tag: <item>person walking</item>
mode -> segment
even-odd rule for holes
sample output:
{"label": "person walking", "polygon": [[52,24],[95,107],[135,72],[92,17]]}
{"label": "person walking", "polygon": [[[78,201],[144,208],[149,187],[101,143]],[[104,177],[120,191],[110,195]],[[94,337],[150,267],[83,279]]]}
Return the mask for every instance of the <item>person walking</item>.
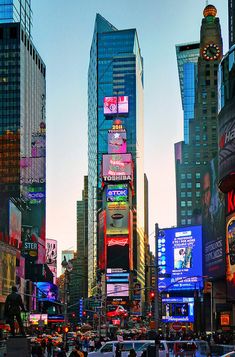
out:
{"label": "person walking", "polygon": [[17,288],[16,286],[12,286],[12,290],[11,294],[8,295],[5,302],[4,313],[6,317],[6,319],[10,326],[12,336],[15,336],[15,331],[14,320],[15,316],[19,326],[20,332],[23,336],[26,336],[23,324],[21,317],[21,311],[26,312],[21,296],[18,293]]}

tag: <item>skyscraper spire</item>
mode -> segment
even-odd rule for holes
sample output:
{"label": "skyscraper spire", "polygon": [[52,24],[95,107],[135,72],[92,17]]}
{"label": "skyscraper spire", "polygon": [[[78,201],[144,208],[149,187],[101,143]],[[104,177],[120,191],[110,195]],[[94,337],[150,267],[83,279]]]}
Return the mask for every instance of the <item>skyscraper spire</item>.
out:
{"label": "skyscraper spire", "polygon": [[208,0],[206,0],[206,6],[210,5],[209,4]]}

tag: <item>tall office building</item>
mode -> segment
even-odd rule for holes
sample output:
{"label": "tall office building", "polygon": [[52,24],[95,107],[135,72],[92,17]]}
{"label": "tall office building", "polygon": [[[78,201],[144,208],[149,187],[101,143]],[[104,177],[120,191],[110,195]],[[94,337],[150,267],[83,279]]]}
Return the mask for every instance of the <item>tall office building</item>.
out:
{"label": "tall office building", "polygon": [[198,59],[197,72],[197,85],[195,89],[195,119],[189,122],[189,139],[188,144],[184,142],[175,143],[176,182],[177,202],[177,225],[182,226],[196,223],[201,211],[201,199],[202,191],[201,180],[203,171],[210,160],[217,156],[217,109],[218,105],[217,94],[217,76],[218,64],[222,57],[222,40],[219,19],[216,15],[217,11],[214,6],[208,5],[204,10],[204,16],[201,27],[200,48],[200,54]]}
{"label": "tall office building", "polygon": [[95,22],[95,26],[91,48],[88,78],[88,256],[89,294],[92,294],[92,289],[96,284],[96,277],[98,261],[97,252],[97,217],[102,206],[101,187],[102,182],[101,175],[101,168],[102,154],[108,153],[108,147],[107,134],[113,123],[104,116],[104,97],[128,96],[129,100],[129,110],[128,117],[122,117],[122,121],[127,133],[127,152],[131,153],[134,163],[134,189],[135,195],[133,199],[134,223],[135,221],[133,236],[134,268],[138,273],[138,280],[144,284],[144,183],[143,160],[143,64],[136,29],[118,30],[105,19],[101,15],[97,14]]}
{"label": "tall office building", "polygon": [[235,0],[228,0],[228,11],[229,29],[229,48],[231,48],[233,44],[234,46],[235,40]]}
{"label": "tall office building", "polygon": [[[6,10],[5,2],[0,1],[0,92],[0,228],[1,260],[0,279],[5,281],[0,288],[0,301],[3,302],[16,278],[21,279],[27,278],[27,268],[24,276],[24,265],[26,260],[32,264],[45,262],[45,166],[46,139],[45,110],[46,96],[45,65],[30,38],[28,28],[25,23],[23,17],[15,17],[15,11],[19,8],[16,2],[9,1]],[[29,2],[24,1],[25,11],[28,11]],[[7,274],[8,266],[11,266],[11,274]],[[12,15],[7,23],[7,13]],[[20,8],[23,13],[23,1]]]}
{"label": "tall office building", "polygon": [[176,45],[176,52],[178,68],[179,79],[180,83],[181,95],[182,107],[184,115],[184,141],[187,145],[189,142],[189,121],[194,119],[195,115],[194,111],[195,103],[195,93],[197,73],[197,64],[199,53],[199,42],[194,42],[192,43],[188,43]]}

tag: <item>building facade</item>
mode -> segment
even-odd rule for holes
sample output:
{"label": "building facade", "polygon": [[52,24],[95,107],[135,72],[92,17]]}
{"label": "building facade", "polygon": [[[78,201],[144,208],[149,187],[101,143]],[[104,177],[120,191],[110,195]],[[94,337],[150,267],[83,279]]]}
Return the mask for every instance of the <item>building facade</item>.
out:
{"label": "building facade", "polygon": [[102,183],[101,174],[101,169],[102,155],[108,152],[107,134],[112,124],[104,115],[104,97],[123,96],[128,96],[129,100],[129,109],[128,118],[123,117],[122,120],[127,133],[127,152],[131,153],[134,161],[134,187],[135,195],[133,199],[135,227],[133,237],[134,268],[138,273],[138,278],[144,285],[144,183],[143,160],[143,64],[136,29],[124,30],[118,30],[100,15],[96,15],[95,28],[92,42],[88,78],[88,268],[89,266],[88,274],[89,294],[92,295],[92,290],[96,285],[96,279],[98,262],[97,251],[97,218],[102,206],[101,187]]}
{"label": "building facade", "polygon": [[[45,263],[45,224],[46,146],[46,130],[45,117],[46,95],[46,67],[30,38],[28,30],[26,31],[23,19],[12,16],[7,23],[6,10],[1,0],[0,5],[1,14],[0,23],[0,54],[1,58],[0,67],[0,187],[0,213],[2,218],[0,225],[0,239],[3,244],[1,251],[1,258],[4,263],[0,271],[1,277],[4,281],[0,290],[1,301],[5,302],[5,296],[9,293],[10,287],[16,283],[24,288],[28,270],[24,268],[26,266]],[[14,14],[17,6],[10,2],[7,12]],[[7,274],[7,265],[11,267],[11,273]]]}

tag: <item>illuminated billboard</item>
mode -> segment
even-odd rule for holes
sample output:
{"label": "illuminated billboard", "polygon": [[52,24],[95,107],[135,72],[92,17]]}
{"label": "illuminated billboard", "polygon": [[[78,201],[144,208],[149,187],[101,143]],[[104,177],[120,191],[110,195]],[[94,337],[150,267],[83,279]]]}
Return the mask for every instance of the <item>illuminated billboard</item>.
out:
{"label": "illuminated billboard", "polygon": [[30,314],[29,316],[29,320],[32,325],[38,325],[40,321],[44,324],[42,325],[47,325],[48,323],[48,315],[46,314]]}
{"label": "illuminated billboard", "polygon": [[125,154],[127,149],[127,145],[126,132],[125,130],[115,131],[117,130],[109,130],[108,133],[108,153],[111,154],[121,154],[119,153]]}
{"label": "illuminated billboard", "polygon": [[107,268],[113,269],[117,268],[121,268],[125,271],[129,270],[129,239],[127,238],[123,238],[117,237],[119,238],[114,237],[116,238],[107,238],[107,248],[106,246],[107,252]]}
{"label": "illuminated billboard", "polygon": [[185,322],[194,322],[194,298],[192,297],[172,297],[170,298],[162,298],[162,322],[178,322],[176,321]]}
{"label": "illuminated billboard", "polygon": [[14,246],[18,248],[21,241],[21,212],[14,204],[10,199],[9,204],[9,244]]}
{"label": "illuminated billboard", "polygon": [[0,243],[0,302],[5,302],[6,295],[8,295],[10,291],[12,286],[16,285],[16,253],[17,253],[16,249],[8,245],[1,242]]}
{"label": "illuminated billboard", "polygon": [[235,213],[232,213],[231,215],[227,217],[226,222],[226,265],[227,269],[226,270],[227,290],[228,300],[235,300]]}
{"label": "illuminated billboard", "polygon": [[104,209],[103,211],[99,213],[99,217],[98,234],[98,255],[99,259],[98,266],[99,264],[99,269],[105,269],[105,238],[106,216],[106,212]]}
{"label": "illuminated billboard", "polygon": [[22,255],[27,258],[29,258],[32,260],[36,260],[38,256],[38,239],[35,234],[34,235],[33,228],[30,226],[22,226]]}
{"label": "illuminated billboard", "polygon": [[225,273],[225,204],[224,195],[219,191],[217,183],[217,159],[215,159],[210,161],[208,165],[205,168],[202,176],[202,180],[201,184],[202,188],[202,223],[203,243],[204,255],[203,253],[204,261],[204,274],[214,278],[224,277]]}
{"label": "illuminated billboard", "polygon": [[47,282],[38,282],[36,283],[37,289],[37,295],[38,301],[56,301],[58,296],[58,287],[54,284]]}
{"label": "illuminated billboard", "polygon": [[106,194],[106,198],[107,202],[128,202],[128,185],[126,184],[118,184],[114,185],[107,185]]}
{"label": "illuminated billboard", "polygon": [[128,222],[129,212],[129,206],[127,203],[119,202],[115,202],[111,203],[107,203],[107,207],[106,212],[107,216],[106,225],[107,223],[106,230],[106,234],[107,236],[114,235],[127,235],[129,232]]}
{"label": "illuminated billboard", "polygon": [[52,239],[47,239],[46,242],[46,263],[50,269],[53,274],[53,282],[55,283],[56,278],[57,274],[57,241]]}
{"label": "illuminated billboard", "polygon": [[161,275],[167,274],[167,277],[159,277],[159,282],[158,286],[160,291],[182,290],[192,290],[199,289],[203,286],[202,271],[202,226],[190,226],[188,227],[160,229],[156,232],[157,240],[157,251],[159,271]]}
{"label": "illuminated billboard", "polygon": [[104,115],[112,115],[110,116],[121,114],[128,114],[129,106],[128,100],[128,96],[115,96],[111,97],[104,97]]}
{"label": "illuminated billboard", "polygon": [[128,297],[129,295],[129,284],[127,283],[110,283],[106,285],[107,287],[107,297]]}
{"label": "illuminated billboard", "polygon": [[131,181],[133,177],[133,168],[132,155],[130,154],[103,154],[102,173],[103,179],[105,182],[110,181]]}

